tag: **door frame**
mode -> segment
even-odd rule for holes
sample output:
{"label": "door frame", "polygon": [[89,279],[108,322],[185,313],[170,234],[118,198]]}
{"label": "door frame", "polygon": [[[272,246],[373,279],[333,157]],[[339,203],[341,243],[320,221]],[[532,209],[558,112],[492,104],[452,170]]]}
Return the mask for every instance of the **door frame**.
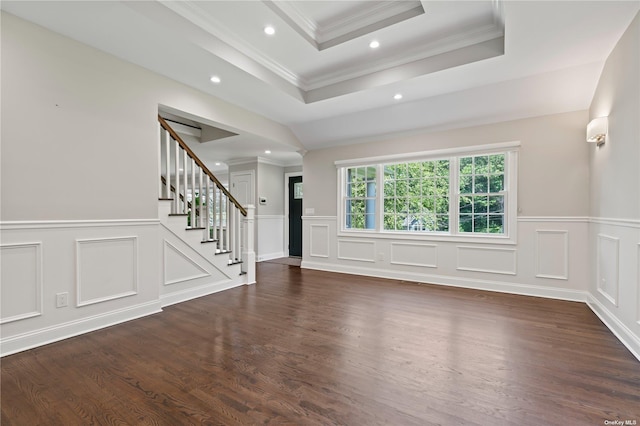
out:
{"label": "door frame", "polygon": [[[289,257],[289,235],[290,231],[289,222],[289,178],[298,176],[303,177],[303,185],[304,183],[303,171],[298,172],[284,173],[284,230],[283,243],[284,253],[285,257]],[[304,194],[303,196],[303,204],[304,202]]]}

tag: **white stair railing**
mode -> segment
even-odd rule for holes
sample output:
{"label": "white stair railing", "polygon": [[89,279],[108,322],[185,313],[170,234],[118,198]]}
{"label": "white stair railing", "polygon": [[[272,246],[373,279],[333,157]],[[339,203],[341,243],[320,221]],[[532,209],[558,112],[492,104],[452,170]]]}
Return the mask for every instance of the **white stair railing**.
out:
{"label": "white stair railing", "polygon": [[159,165],[160,175],[159,198],[173,200],[171,214],[186,216],[186,229],[202,229],[202,241],[215,243],[215,254],[229,253],[229,264],[244,262],[241,271],[255,278],[255,254],[253,248],[253,236],[249,237],[249,233],[253,234],[253,219],[247,220],[247,210],[242,206],[237,201],[166,122],[159,115],[160,146]]}

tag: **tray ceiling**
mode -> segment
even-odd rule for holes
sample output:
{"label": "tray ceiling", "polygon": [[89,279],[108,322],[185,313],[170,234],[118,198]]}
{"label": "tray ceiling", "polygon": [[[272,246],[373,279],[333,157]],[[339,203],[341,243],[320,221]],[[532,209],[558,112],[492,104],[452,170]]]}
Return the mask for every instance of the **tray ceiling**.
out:
{"label": "tray ceiling", "polygon": [[[585,109],[589,107],[604,62],[640,7],[638,1],[513,1],[491,0],[465,1],[268,1],[53,1],[3,1],[0,6],[3,10],[288,126],[308,150],[380,139],[413,132],[430,131]],[[236,129],[227,129],[223,123],[203,123],[239,134],[199,145],[228,146],[225,155],[239,155],[245,145],[250,156],[267,148],[273,152],[271,159],[289,164],[296,150]],[[274,26],[275,34],[268,36],[263,31],[266,25]],[[375,39],[381,44],[376,50],[368,46]],[[218,85],[209,80],[214,74],[222,80]],[[403,94],[402,100],[394,99],[394,94]]]}

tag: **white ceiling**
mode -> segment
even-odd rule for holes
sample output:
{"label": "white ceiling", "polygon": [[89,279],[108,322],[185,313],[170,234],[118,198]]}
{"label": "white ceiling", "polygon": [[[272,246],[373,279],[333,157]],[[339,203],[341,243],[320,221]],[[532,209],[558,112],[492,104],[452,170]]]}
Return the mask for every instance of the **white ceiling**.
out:
{"label": "white ceiling", "polygon": [[[465,126],[589,108],[603,63],[640,7],[639,1],[443,1],[190,1],[165,2],[99,1],[2,1],[1,9],[289,126],[307,150],[376,139],[394,134]],[[236,158],[262,156],[265,149],[273,150],[269,160],[285,165],[301,163],[293,148],[268,146],[259,136],[241,134],[209,143],[211,151],[200,154],[213,161],[229,161]],[[273,25],[277,32],[269,37],[262,32],[266,25]],[[381,46],[375,50],[367,47],[374,38]],[[208,80],[217,74],[223,82],[216,85]],[[395,93],[403,93],[402,101],[392,99]]]}

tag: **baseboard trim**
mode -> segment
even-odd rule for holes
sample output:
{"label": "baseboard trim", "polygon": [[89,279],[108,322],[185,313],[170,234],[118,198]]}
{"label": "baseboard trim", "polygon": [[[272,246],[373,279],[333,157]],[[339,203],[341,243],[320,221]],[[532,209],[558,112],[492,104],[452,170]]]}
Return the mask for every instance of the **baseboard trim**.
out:
{"label": "baseboard trim", "polygon": [[163,308],[172,305],[184,302],[233,288],[246,284],[242,279],[243,276],[239,276],[237,280],[224,281],[215,283],[211,283],[176,292],[165,294],[160,296],[160,303]]}
{"label": "baseboard trim", "polygon": [[624,324],[609,311],[603,304],[590,294],[586,302],[589,307],[605,325],[623,344],[640,362],[640,339]]}
{"label": "baseboard trim", "polygon": [[588,293],[584,291],[537,286],[517,283],[453,277],[431,274],[420,274],[408,272],[365,268],[315,262],[303,261],[300,268],[374,277],[408,281],[429,284],[434,284],[473,289],[529,296],[571,301],[586,302]]}
{"label": "baseboard trim", "polygon": [[161,312],[162,310],[159,302],[155,300],[153,301],[133,306],[52,326],[5,338],[0,339],[0,357],[2,357],[70,338],[101,329],[150,315]]}
{"label": "baseboard trim", "polygon": [[257,262],[267,261],[269,260],[276,259],[284,257],[287,257],[284,252],[277,252],[273,253],[270,253],[256,256],[258,257]]}

